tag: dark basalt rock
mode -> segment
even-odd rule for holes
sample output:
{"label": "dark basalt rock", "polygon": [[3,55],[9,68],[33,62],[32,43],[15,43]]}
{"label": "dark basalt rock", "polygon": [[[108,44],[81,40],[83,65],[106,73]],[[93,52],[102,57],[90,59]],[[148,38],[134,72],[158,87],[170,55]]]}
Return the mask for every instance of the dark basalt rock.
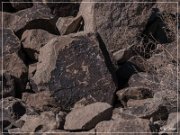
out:
{"label": "dark basalt rock", "polygon": [[[116,87],[112,79],[112,75],[106,66],[106,61],[104,58],[102,50],[100,50],[99,45],[96,38],[96,35],[91,33],[79,33],[81,34],[76,34],[62,37],[52,40],[41,49],[40,54],[39,60],[42,62],[37,64],[37,70],[33,78],[33,82],[37,85],[34,85],[40,90],[48,89],[54,93],[54,95],[59,102],[59,104],[65,108],[69,108],[77,101],[84,97],[92,96],[94,98],[94,102],[100,101],[105,102],[112,104],[113,98],[114,93],[116,89]],[[46,55],[46,59],[42,59],[45,57],[45,53],[50,55]],[[45,77],[43,72],[47,75]],[[48,52],[46,51],[50,48]]]}
{"label": "dark basalt rock", "polygon": [[21,10],[32,7],[33,5],[32,0],[9,0],[12,6],[16,11]]}

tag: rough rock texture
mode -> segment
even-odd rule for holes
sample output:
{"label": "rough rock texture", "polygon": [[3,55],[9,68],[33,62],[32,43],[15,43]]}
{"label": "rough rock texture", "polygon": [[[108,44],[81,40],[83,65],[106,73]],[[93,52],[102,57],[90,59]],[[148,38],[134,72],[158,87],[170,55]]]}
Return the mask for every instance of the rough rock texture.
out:
{"label": "rough rock texture", "polygon": [[[113,132],[133,132],[133,134],[138,135],[140,131],[141,132],[151,132],[149,125],[149,121],[147,120],[137,118],[129,119],[120,119],[119,117],[119,119],[107,121],[105,121],[98,123],[95,129],[96,129],[96,132],[108,132],[108,134],[113,135]],[[98,133],[101,135],[101,134],[103,135],[103,133]],[[150,133],[148,134],[150,135]]]}
{"label": "rough rock texture", "polygon": [[55,117],[54,113],[50,112],[44,112],[39,115],[23,115],[20,120],[25,122],[24,123],[23,126],[20,128],[15,129],[14,131],[17,132],[43,132],[51,130],[58,128],[59,124],[58,125],[58,121],[56,121],[56,117]]}
{"label": "rough rock texture", "polygon": [[39,53],[40,48],[44,46],[48,41],[54,37],[56,37],[56,35],[51,34],[44,30],[38,29],[34,29],[32,30],[26,30],[23,34],[21,38],[21,39],[23,46],[24,49],[26,53],[30,59],[35,60],[37,61]]}
{"label": "rough rock texture", "polygon": [[141,99],[152,98],[153,96],[153,91],[152,91],[145,87],[127,87],[129,88],[118,90],[120,91],[117,91],[116,95],[117,95],[119,100],[124,104],[122,105],[125,105],[125,101],[126,102],[130,99],[137,99],[137,100]]}
{"label": "rough rock texture", "polygon": [[[135,1],[131,0],[125,1],[111,0],[19,0],[5,0],[9,2],[0,7],[2,21],[0,21],[1,32],[0,67],[2,71],[0,74],[0,89],[1,121],[0,129],[6,134],[20,134],[16,132],[32,132],[27,134],[72,135],[87,134],[91,135],[112,134],[121,134],[126,135],[130,132],[136,135],[142,134],[161,135],[176,135],[175,132],[179,131],[179,121],[176,114],[180,111],[178,102],[180,89],[178,87],[180,83],[178,70],[180,59],[178,43],[177,39],[180,32],[177,26],[180,21],[179,14],[177,11],[177,3],[172,3],[180,0],[141,0]],[[19,3],[22,2],[32,2],[34,3]]]}
{"label": "rough rock texture", "polygon": [[49,92],[50,91],[41,91],[43,92],[34,93],[36,94],[27,93],[23,93],[22,98],[22,99],[26,104],[26,105],[36,108],[38,111],[38,109],[41,110],[48,110],[48,105],[49,107],[53,107],[53,106],[57,108],[58,108],[53,98]]}
{"label": "rough rock texture", "polygon": [[106,61],[104,58],[103,53],[100,49],[103,45],[99,45],[95,34],[89,33],[82,33],[78,34],[65,36],[53,39],[44,46],[40,51],[39,62],[37,66],[37,70],[32,80],[35,89],[37,86],[37,90],[48,90],[52,91],[59,102],[60,105],[64,107],[72,106],[77,101],[84,97],[92,96],[96,102],[99,101],[106,102],[112,104],[113,97],[113,93],[116,89],[115,85],[112,79],[112,75],[106,66]]}
{"label": "rough rock texture", "polygon": [[5,130],[6,128],[6,130],[12,126],[13,126],[16,120],[17,120],[27,112],[25,111],[27,111],[24,103],[19,99],[18,99],[11,97],[7,97],[9,98],[5,98],[1,99],[0,103],[2,107],[2,103],[3,104],[3,108],[1,108],[1,125],[2,123],[2,112],[3,114],[3,126]]}
{"label": "rough rock texture", "polygon": [[[7,13],[3,13],[3,18],[6,18],[4,19],[3,20],[3,27],[6,28],[10,28],[15,32],[16,32],[19,37],[21,36],[23,32],[27,29],[43,29],[55,34],[57,34],[59,33],[55,26],[55,25],[54,15],[52,15],[50,9],[46,7],[41,5],[42,4],[36,4],[31,8],[25,9],[15,13],[11,14]],[[1,25],[2,27],[2,24]]]}
{"label": "rough rock texture", "polygon": [[167,124],[160,129],[162,130],[161,133],[172,132],[179,132],[180,130],[179,131],[180,125],[179,126],[180,120],[179,116],[178,118],[179,113],[170,113],[167,121]]}
{"label": "rough rock texture", "polygon": [[76,18],[70,17],[63,17],[65,18],[61,17],[63,18],[60,17],[57,21],[56,25],[61,35],[66,35],[68,34],[77,32],[83,29],[83,21],[82,16],[77,16]]}
{"label": "rough rock texture", "polygon": [[15,96],[15,81],[13,77],[11,75],[7,74],[3,74],[3,77],[1,73],[0,78],[1,81],[0,86],[0,90],[1,88],[0,94],[0,98],[4,97],[3,98],[10,96]]}
{"label": "rough rock texture", "polygon": [[[27,80],[27,67],[22,59],[22,54],[20,51],[21,45],[19,40],[15,35],[12,30],[8,29],[1,29],[2,32],[3,30],[3,35],[2,34],[0,38],[4,41],[2,42],[1,43],[1,53],[0,51],[2,61],[0,61],[1,69],[3,63],[3,73],[7,73],[11,75],[15,80],[15,85],[16,89],[20,89],[17,91],[22,91],[25,87]],[[3,58],[2,56],[3,54]],[[2,38],[3,37],[3,40]]]}
{"label": "rough rock texture", "polygon": [[[91,129],[96,126],[97,123],[101,121],[110,119],[111,117],[111,113],[112,109],[111,105],[110,105],[106,103],[96,102],[98,103],[91,104],[86,106],[79,109],[75,109],[70,112],[66,117],[66,121],[64,127],[64,129],[69,130],[87,130]],[[92,111],[93,110],[95,111]]]}

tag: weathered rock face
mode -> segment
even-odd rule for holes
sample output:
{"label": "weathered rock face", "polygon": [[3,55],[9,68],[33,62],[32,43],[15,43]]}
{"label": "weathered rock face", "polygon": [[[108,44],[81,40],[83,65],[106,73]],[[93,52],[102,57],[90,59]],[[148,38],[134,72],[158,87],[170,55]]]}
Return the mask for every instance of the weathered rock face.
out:
{"label": "weathered rock face", "polygon": [[40,48],[45,45],[48,41],[54,37],[56,37],[56,35],[51,34],[44,30],[36,29],[32,29],[34,30],[26,30],[23,34],[21,39],[23,46],[24,49],[26,53],[30,59],[35,60],[37,61],[39,53]]}
{"label": "weathered rock face", "polygon": [[32,85],[34,82],[34,89],[36,86],[38,90],[43,90],[47,89],[53,92],[55,96],[59,102],[61,106],[68,107],[72,106],[76,102],[82,98],[90,96],[94,98],[96,102],[99,101],[106,102],[112,104],[113,94],[116,89],[114,82],[113,82],[111,74],[106,66],[106,62],[103,55],[102,51],[101,51],[95,35],[90,33],[82,33],[78,34],[60,37],[52,40],[45,45],[40,51],[39,62],[37,66],[37,70],[32,80]]}
{"label": "weathered rock face", "polygon": [[[113,135],[113,132],[123,132],[125,134],[126,134],[125,132],[133,132],[133,134],[138,135],[140,131],[141,132],[146,132],[150,135],[152,133],[150,133],[151,131],[149,125],[149,121],[147,120],[137,118],[125,119],[119,118],[119,119],[107,121],[105,121],[98,123],[95,129],[96,129],[96,132],[108,132],[108,134]],[[101,134],[103,135],[103,133],[97,133],[101,135]]]}
{"label": "weathered rock face", "polygon": [[[98,103],[91,104],[81,108],[72,110],[66,117],[65,126],[64,124],[64,129],[69,130],[89,130],[96,126],[97,123],[101,121],[110,119],[111,117],[111,113],[112,109],[111,105],[110,105],[106,103],[96,102]],[[93,110],[95,111],[92,111]]]}

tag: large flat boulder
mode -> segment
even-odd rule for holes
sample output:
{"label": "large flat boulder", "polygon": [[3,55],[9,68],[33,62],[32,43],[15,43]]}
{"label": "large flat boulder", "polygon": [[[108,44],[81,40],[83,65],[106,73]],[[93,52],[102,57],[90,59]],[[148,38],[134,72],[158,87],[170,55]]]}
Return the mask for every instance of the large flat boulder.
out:
{"label": "large flat boulder", "polygon": [[66,36],[55,38],[48,42],[45,46],[40,49],[39,62],[37,65],[37,70],[31,81],[33,88],[33,90],[37,91],[44,90],[50,90],[54,95],[58,101],[60,105],[64,107],[68,107],[73,106],[74,103],[83,98],[90,97],[94,98],[94,102],[100,101],[105,102],[112,104],[114,94],[116,87],[113,81],[111,73],[106,65],[106,60],[103,55],[103,50],[101,50],[95,34],[81,32],[83,33],[73,34]]}
{"label": "large flat boulder", "polygon": [[[64,129],[69,130],[89,130],[95,127],[97,123],[101,121],[110,119],[111,118],[112,106],[106,103],[96,102],[98,103],[91,104],[81,108],[72,110],[66,117],[64,128]],[[92,111],[93,110],[95,111]]]}

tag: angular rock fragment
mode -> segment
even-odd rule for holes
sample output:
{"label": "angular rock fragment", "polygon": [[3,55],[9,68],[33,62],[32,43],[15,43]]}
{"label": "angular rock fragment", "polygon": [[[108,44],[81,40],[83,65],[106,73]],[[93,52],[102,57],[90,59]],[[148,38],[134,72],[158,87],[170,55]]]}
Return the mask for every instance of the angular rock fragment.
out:
{"label": "angular rock fragment", "polygon": [[172,132],[179,132],[180,130],[179,131],[180,125],[180,117],[177,116],[180,114],[179,112],[177,113],[173,112],[175,113],[170,113],[167,121],[167,124],[161,128],[161,133]]}
{"label": "angular rock fragment", "polygon": [[35,60],[37,61],[39,53],[40,48],[44,46],[48,41],[54,37],[56,37],[56,35],[51,34],[47,31],[39,29],[34,29],[32,30],[26,30],[23,34],[21,38],[21,39],[23,46],[24,50],[30,59],[35,61]]}
{"label": "angular rock fragment", "polygon": [[82,16],[77,16],[76,18],[72,17],[66,17],[62,18],[62,17],[58,19],[56,23],[56,27],[57,27],[61,35],[66,35],[72,33],[74,33],[81,30],[83,27],[83,23]]}
{"label": "angular rock fragment", "polygon": [[32,0],[10,0],[10,2],[13,8],[17,10],[17,11],[20,10],[21,10],[32,7],[33,5]]}
{"label": "angular rock fragment", "polygon": [[23,93],[22,98],[22,99],[26,104],[28,106],[33,107],[37,110],[41,110],[42,111],[48,109],[48,107],[51,108],[55,107],[58,108],[57,105],[56,105],[54,100],[49,91],[41,91],[43,92],[33,93],[35,94],[29,93]]}
{"label": "angular rock fragment", "polygon": [[116,92],[116,96],[117,95],[119,100],[120,100],[122,104],[126,106],[126,102],[130,99],[137,99],[137,100],[149,98],[153,98],[153,91],[152,91],[146,87],[127,87],[129,88],[122,89]]}
{"label": "angular rock fragment", "polygon": [[123,113],[130,115],[131,115],[141,118],[149,118],[149,120],[152,116],[153,120],[161,120],[159,119],[163,120],[167,119],[168,115],[168,111],[166,107],[162,105],[164,104],[163,103],[162,101],[158,101],[154,99],[145,99],[145,101],[141,101],[143,102],[137,106],[130,107],[123,110]]}
{"label": "angular rock fragment", "polygon": [[[51,10],[47,7],[42,5],[43,4],[36,4],[31,8],[25,9],[20,11],[13,14],[5,13],[3,13],[3,18],[6,18],[4,19],[3,20],[3,27],[6,28],[10,28],[20,37],[25,30],[30,29],[43,29],[50,32],[51,33],[56,34],[60,34],[55,26],[55,22],[54,15],[51,14]],[[1,25],[2,27],[2,24]]]}
{"label": "angular rock fragment", "polygon": [[96,102],[98,103],[94,103],[81,108],[72,110],[66,117],[64,128],[64,129],[69,130],[88,130],[96,126],[97,123],[101,121],[110,119],[111,117],[111,113],[112,109],[111,105],[110,105],[106,103]]}
{"label": "angular rock fragment", "polygon": [[116,132],[123,132],[123,134],[126,134],[130,132],[133,132],[134,135],[139,135],[139,132],[146,132],[146,134],[150,135],[151,133],[151,131],[149,125],[149,121],[144,119],[136,118],[127,119],[119,118],[119,119],[107,121],[105,121],[98,123],[95,129],[96,129],[96,132],[101,132],[97,134],[102,135],[105,133],[103,132],[108,132],[109,135],[113,135],[115,131]]}
{"label": "angular rock fragment", "polygon": [[111,73],[106,66],[106,61],[103,55],[103,50],[100,50],[98,42],[95,34],[81,32],[83,33],[74,34],[60,37],[53,39],[40,49],[39,62],[37,65],[37,70],[31,81],[34,90],[50,90],[56,98],[60,105],[61,106],[66,108],[72,107],[74,103],[78,101],[83,98],[86,98],[90,96],[94,98],[94,102],[96,101],[106,102],[112,104],[114,94],[116,87],[112,79]]}
{"label": "angular rock fragment", "polygon": [[50,112],[44,112],[39,115],[26,115],[26,114],[22,116],[20,120],[24,121],[24,123],[22,127],[17,129],[16,130],[16,131],[25,132],[45,132],[51,130],[57,129],[59,125],[58,121],[56,121],[56,119],[55,114],[49,111]]}
{"label": "angular rock fragment", "polygon": [[160,82],[157,76],[153,74],[150,74],[141,72],[136,74],[135,74],[131,76],[128,82],[129,86],[132,87],[136,87],[140,86],[143,87],[147,87],[153,91],[157,91],[156,90],[159,86],[159,82]]}
{"label": "angular rock fragment", "polygon": [[30,64],[28,70],[28,78],[31,79],[34,75],[36,71],[37,65],[37,63],[33,63],[35,64]]}

